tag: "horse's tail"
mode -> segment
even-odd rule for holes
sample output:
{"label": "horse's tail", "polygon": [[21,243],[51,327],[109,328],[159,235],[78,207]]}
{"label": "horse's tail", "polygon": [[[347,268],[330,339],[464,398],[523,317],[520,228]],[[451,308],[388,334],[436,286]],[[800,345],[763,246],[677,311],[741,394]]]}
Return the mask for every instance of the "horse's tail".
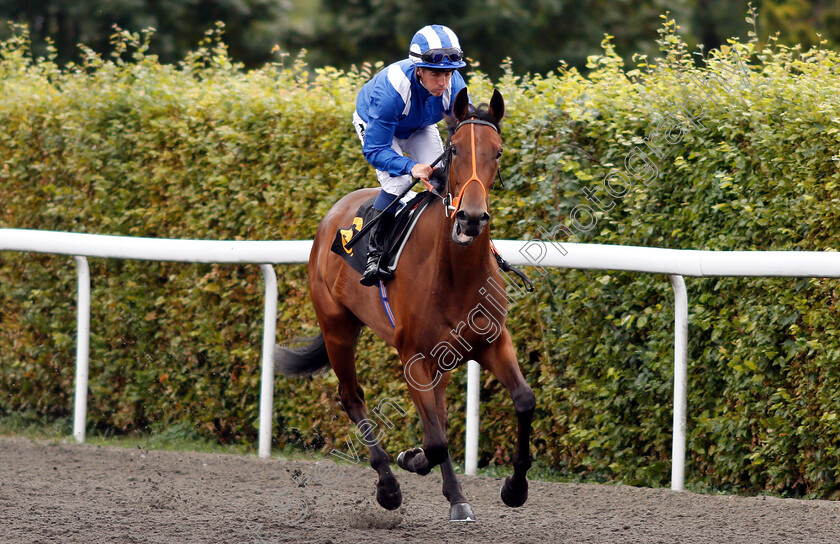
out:
{"label": "horse's tail", "polygon": [[323,334],[319,334],[316,338],[308,339],[308,344],[302,347],[296,348],[284,347],[276,345],[274,351],[275,372],[288,376],[305,376],[314,374],[328,367],[330,363]]}

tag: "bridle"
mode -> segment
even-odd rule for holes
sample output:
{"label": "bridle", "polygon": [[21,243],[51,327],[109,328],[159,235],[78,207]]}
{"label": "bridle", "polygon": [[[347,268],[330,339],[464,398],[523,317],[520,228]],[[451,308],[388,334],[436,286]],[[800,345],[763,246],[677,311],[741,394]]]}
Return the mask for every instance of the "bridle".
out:
{"label": "bridle", "polygon": [[[444,174],[446,181],[446,196],[441,195],[430,183],[423,181],[427,189],[442,200],[446,217],[450,217],[450,212],[457,213],[460,208],[462,197],[467,187],[473,182],[477,182],[487,198],[487,190],[477,174],[477,166],[475,148],[475,125],[483,125],[491,127],[500,135],[500,131],[497,125],[485,120],[474,118],[469,118],[460,122],[451,132],[446,145],[442,154],[435,162],[445,159]],[[456,197],[452,198],[450,168],[453,151],[452,138],[463,125],[470,125],[471,132],[470,137],[472,169],[472,174],[470,178],[460,189]],[[500,171],[497,168],[497,174],[501,183],[503,183]]]}
{"label": "bridle", "polygon": [[[451,131],[443,152],[431,164],[433,169],[439,162],[444,161],[444,167],[443,175],[445,179],[446,196],[441,195],[433,184],[423,180],[426,189],[433,195],[441,200],[444,206],[445,217],[450,218],[450,211],[457,213],[465,189],[472,181],[478,181],[486,197],[487,191],[477,175],[477,165],[475,157],[475,140],[474,125],[484,125],[492,127],[497,133],[501,134],[499,127],[495,123],[472,117],[462,121]],[[472,178],[462,187],[457,197],[453,199],[450,189],[451,180],[449,175],[451,161],[453,154],[452,137],[463,125],[471,125],[472,166],[473,170]],[[360,231],[343,246],[347,249],[352,248],[378,221],[389,209],[397,204],[417,182],[416,178],[413,184],[404,190],[400,197],[391,202],[384,211],[371,220],[366,222]],[[497,175],[501,184],[504,185],[500,170],[497,168]]]}

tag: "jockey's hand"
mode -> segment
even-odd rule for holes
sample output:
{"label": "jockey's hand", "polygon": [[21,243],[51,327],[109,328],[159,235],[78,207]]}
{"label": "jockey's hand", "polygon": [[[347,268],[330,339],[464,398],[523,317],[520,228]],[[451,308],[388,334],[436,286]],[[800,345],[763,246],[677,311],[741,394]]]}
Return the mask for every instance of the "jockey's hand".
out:
{"label": "jockey's hand", "polygon": [[415,178],[420,179],[424,181],[428,181],[433,172],[431,165],[422,163],[418,163],[412,167],[411,172],[411,176]]}

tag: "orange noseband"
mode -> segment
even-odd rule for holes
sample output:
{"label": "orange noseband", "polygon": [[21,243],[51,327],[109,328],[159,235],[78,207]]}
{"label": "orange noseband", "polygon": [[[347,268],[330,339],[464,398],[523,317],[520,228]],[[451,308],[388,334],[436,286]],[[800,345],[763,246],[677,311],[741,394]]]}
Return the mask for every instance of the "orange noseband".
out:
{"label": "orange noseband", "polygon": [[474,181],[478,183],[484,194],[485,198],[487,198],[487,192],[485,187],[477,175],[477,168],[475,146],[475,123],[471,123],[471,142],[472,176],[462,187],[457,196],[452,203],[452,207],[455,213],[459,210],[462,198],[467,187]]}

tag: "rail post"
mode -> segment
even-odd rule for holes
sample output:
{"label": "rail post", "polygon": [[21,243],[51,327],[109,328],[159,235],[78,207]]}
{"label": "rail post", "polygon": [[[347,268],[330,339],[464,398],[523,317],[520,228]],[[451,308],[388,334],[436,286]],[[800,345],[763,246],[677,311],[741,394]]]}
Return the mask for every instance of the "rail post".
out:
{"label": "rail post", "polygon": [[260,414],[259,419],[259,439],[258,454],[260,458],[269,458],[271,449],[273,402],[274,378],[274,364],[273,355],[276,337],[276,325],[277,303],[278,296],[276,275],[272,265],[267,264],[260,265],[265,284],[264,324],[262,354],[261,376]]}
{"label": "rail post", "polygon": [[671,489],[680,491],[684,490],[686,444],[687,426],[687,355],[688,311],[687,292],[684,280],[681,275],[669,275],[675,298],[674,374],[673,418]]}
{"label": "rail post", "polygon": [[74,428],[73,433],[77,442],[84,443],[86,434],[86,417],[89,374],[89,347],[90,325],[90,274],[87,259],[83,256],[74,256],[77,270],[77,339],[74,404]]}
{"label": "rail post", "polygon": [[474,359],[467,362],[467,396],[465,442],[465,475],[475,476],[477,473],[477,465],[479,434],[479,404],[480,382],[480,366]]}

